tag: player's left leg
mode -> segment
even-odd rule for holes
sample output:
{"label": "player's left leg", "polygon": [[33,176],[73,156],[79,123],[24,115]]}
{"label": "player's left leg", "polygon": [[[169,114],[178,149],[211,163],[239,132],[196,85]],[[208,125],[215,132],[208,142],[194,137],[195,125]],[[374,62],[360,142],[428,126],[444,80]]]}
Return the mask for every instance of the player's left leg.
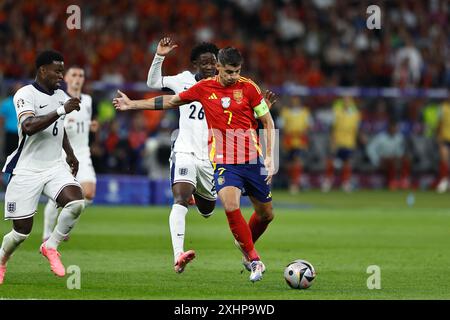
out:
{"label": "player's left leg", "polygon": [[78,182],[65,168],[61,166],[52,171],[44,190],[44,194],[52,198],[62,209],[58,217],[56,225],[48,240],[41,245],[40,251],[50,262],[51,269],[57,276],[65,276],[65,269],[60,260],[60,255],[57,250],[60,243],[67,237],[74,226],[77,222],[79,217],[85,206],[82,189]]}
{"label": "player's left leg", "polygon": [[252,215],[249,221],[249,226],[252,233],[252,239],[255,244],[256,242],[265,231],[273,219],[274,217],[273,210],[272,201],[266,202],[261,202],[257,197],[253,196],[249,196],[255,210]]}
{"label": "player's left leg", "polygon": [[96,193],[96,183],[94,182],[80,182],[82,188],[85,201],[85,207],[90,206],[92,203]]}
{"label": "player's left leg", "polygon": [[217,194],[214,183],[214,170],[209,160],[202,160],[196,159],[197,183],[197,187],[194,194],[195,200],[196,205],[199,212],[204,218],[208,218],[213,214],[215,207],[217,196]]}
{"label": "player's left leg", "polygon": [[346,192],[351,192],[353,188],[352,183],[351,185],[352,167],[352,161],[353,149],[341,148],[338,153],[338,156],[342,162],[342,174],[341,172],[342,189]]}

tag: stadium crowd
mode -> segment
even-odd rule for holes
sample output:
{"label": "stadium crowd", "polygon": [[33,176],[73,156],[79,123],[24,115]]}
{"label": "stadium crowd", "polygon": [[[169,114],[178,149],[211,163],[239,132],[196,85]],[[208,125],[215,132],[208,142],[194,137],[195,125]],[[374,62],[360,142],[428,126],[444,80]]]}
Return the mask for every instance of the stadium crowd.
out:
{"label": "stadium crowd", "polygon": [[[91,138],[92,156],[97,173],[148,174],[153,177],[165,177],[168,170],[159,170],[168,164],[172,134],[178,125],[176,112],[117,114],[111,104],[111,92],[94,90],[90,85],[94,80],[119,86],[129,82],[144,82],[159,39],[165,35],[171,35],[179,46],[176,53],[167,57],[164,66],[164,74],[177,74],[189,65],[189,51],[193,44],[203,41],[212,41],[220,47],[231,45],[240,48],[245,58],[243,74],[276,91],[286,85],[297,84],[312,87],[354,86],[367,87],[430,88],[450,87],[450,70],[448,28],[449,7],[445,0],[415,1],[394,0],[381,3],[382,25],[381,30],[368,30],[366,25],[368,1],[311,0],[307,1],[259,0],[221,0],[115,1],[76,1],[81,10],[81,30],[68,30],[66,26],[68,1],[7,0],[0,3],[0,78],[29,81],[35,73],[33,62],[38,51],[50,48],[62,51],[67,65],[75,64],[85,67],[88,93],[93,95],[100,128]],[[404,156],[411,164],[408,176],[413,172],[437,174],[438,150],[434,147],[438,111],[443,99],[354,98],[354,106],[362,113],[353,158],[353,172],[377,172],[379,165],[373,156],[375,148],[369,148],[370,141],[379,133],[387,131],[391,123],[395,122],[404,139]],[[283,165],[276,182],[283,186],[288,176],[298,177],[294,185],[307,187],[307,183],[301,183],[299,171],[324,172],[329,168],[331,148],[329,144],[333,114],[342,99],[333,95],[298,97],[282,95],[272,111],[281,135]],[[309,110],[308,141],[303,144],[308,152],[298,157],[291,155],[292,145],[286,144],[286,111],[300,106]],[[5,130],[4,146],[9,149],[14,133],[14,118],[8,110],[14,88],[12,84],[9,93],[2,87],[4,99],[0,108]],[[390,183],[391,188],[410,185],[406,183]],[[133,92],[135,97],[142,96],[142,92]],[[389,177],[394,175],[391,167]],[[405,177],[399,173],[400,180]]]}

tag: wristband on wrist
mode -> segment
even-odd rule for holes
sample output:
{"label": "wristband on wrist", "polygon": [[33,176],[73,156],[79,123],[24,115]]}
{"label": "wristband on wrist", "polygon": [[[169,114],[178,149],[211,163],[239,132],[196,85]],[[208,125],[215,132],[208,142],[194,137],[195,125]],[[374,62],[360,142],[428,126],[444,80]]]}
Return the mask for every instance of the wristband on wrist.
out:
{"label": "wristband on wrist", "polygon": [[65,115],[66,113],[64,106],[62,106],[58,108],[57,109],[56,111],[59,116]]}

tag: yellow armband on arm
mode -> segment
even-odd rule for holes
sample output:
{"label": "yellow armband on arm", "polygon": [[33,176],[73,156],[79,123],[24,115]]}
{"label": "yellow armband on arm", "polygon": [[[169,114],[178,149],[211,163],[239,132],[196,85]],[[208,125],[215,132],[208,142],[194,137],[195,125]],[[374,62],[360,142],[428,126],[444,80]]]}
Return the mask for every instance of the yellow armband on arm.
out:
{"label": "yellow armband on arm", "polygon": [[253,108],[253,109],[256,114],[258,118],[268,113],[269,112],[269,108],[264,99],[262,99],[260,104]]}

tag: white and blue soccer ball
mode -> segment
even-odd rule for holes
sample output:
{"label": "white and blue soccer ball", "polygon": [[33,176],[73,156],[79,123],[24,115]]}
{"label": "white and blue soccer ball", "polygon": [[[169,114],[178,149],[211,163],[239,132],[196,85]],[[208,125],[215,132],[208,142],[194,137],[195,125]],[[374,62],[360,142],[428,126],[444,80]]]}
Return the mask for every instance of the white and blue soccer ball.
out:
{"label": "white and blue soccer ball", "polygon": [[284,277],[287,283],[291,288],[298,289],[307,289],[312,285],[315,278],[316,274],[315,270],[312,264],[305,260],[299,259],[288,264],[285,269],[284,273]]}

